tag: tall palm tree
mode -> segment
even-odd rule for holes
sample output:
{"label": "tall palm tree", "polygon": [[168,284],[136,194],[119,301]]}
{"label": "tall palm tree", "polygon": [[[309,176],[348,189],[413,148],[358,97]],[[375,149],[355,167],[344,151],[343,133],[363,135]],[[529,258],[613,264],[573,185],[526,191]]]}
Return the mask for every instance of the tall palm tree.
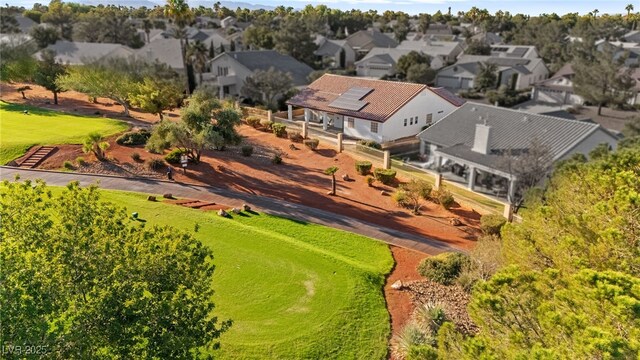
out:
{"label": "tall palm tree", "polygon": [[150,41],[150,31],[152,28],[152,24],[151,20],[147,19],[144,19],[143,22],[143,28],[145,32],[146,36],[146,43],[149,43]]}
{"label": "tall palm tree", "polygon": [[597,13],[598,15],[599,11],[598,9],[595,9],[592,11],[594,18],[597,18]]}
{"label": "tall palm tree", "polygon": [[203,74],[206,69],[208,58],[208,53],[209,51],[205,45],[205,44],[198,40],[194,43],[188,46],[187,55],[189,62],[194,65],[195,70],[199,73],[199,85],[201,85],[203,81]]}
{"label": "tall palm tree", "polygon": [[186,53],[186,28],[191,22],[193,18],[193,13],[185,0],[168,0],[164,10],[164,13],[167,18],[171,19],[176,27],[175,36],[180,41],[181,53],[184,66],[185,80],[186,88],[185,88],[187,96],[190,94],[189,83],[188,68],[187,64],[188,64]]}
{"label": "tall palm tree", "polygon": [[635,10],[634,9],[634,8],[633,4],[628,4],[625,8],[627,11],[627,19],[629,19],[631,11]]}

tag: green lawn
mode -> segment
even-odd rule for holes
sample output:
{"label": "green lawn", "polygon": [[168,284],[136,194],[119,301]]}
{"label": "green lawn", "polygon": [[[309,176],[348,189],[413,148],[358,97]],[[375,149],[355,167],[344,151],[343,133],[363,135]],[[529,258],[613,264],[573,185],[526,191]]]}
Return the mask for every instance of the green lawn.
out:
{"label": "green lawn", "polygon": [[[21,156],[31,147],[35,145],[80,144],[89,132],[97,131],[106,136],[124,131],[129,127],[125,122],[96,117],[79,116],[18,104],[12,104],[0,101],[0,164],[5,164],[12,160]],[[29,110],[29,115],[23,114],[23,110]]]}
{"label": "green lawn", "polygon": [[310,358],[381,359],[386,358],[387,340],[390,331],[389,318],[382,290],[385,275],[392,269],[393,259],[387,245],[365,237],[321,226],[260,214],[223,219],[212,212],[205,212],[167,204],[146,201],[146,195],[121,192],[103,191],[103,198],[127,207],[128,212],[136,211],[147,224],[169,224],[179,228],[193,230],[196,223],[200,230],[195,234],[203,243],[212,247],[215,256],[216,270],[214,277],[216,312],[219,319],[233,319],[234,325],[221,339],[221,349],[214,354],[220,358],[259,358],[292,359]]}

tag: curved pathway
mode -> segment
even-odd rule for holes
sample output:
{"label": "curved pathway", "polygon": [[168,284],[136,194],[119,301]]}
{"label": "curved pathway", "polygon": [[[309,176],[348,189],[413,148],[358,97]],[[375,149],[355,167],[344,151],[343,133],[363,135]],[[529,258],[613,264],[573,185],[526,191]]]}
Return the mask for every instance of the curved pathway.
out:
{"label": "curved pathway", "polygon": [[245,202],[259,211],[274,215],[319,224],[359,234],[380,240],[393,245],[410,249],[432,255],[447,251],[462,251],[450,245],[443,242],[421,236],[379,226],[371,223],[303,205],[292,203],[278,199],[207,186],[202,186],[179,183],[171,181],[145,178],[129,178],[106,175],[82,174],[43,170],[25,169],[4,166],[0,166],[0,180],[14,180],[15,176],[19,174],[21,180],[32,179],[41,179],[50,185],[64,186],[72,181],[79,181],[82,186],[97,184],[101,188],[107,189],[128,191],[158,195],[169,193],[177,197],[205,200],[238,207]]}

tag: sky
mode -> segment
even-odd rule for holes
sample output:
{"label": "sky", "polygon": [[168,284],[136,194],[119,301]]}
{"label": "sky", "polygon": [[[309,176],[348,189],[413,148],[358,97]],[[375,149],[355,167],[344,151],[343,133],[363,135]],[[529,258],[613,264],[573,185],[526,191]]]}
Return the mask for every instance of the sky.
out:
{"label": "sky", "polygon": [[[442,0],[317,0],[237,0],[247,3],[274,6],[291,6],[297,9],[302,8],[308,4],[324,4],[332,8],[347,10],[354,8],[365,10],[374,9],[380,12],[387,10],[403,11],[413,15],[422,12],[433,13],[439,10],[445,13],[450,6],[453,15],[460,11],[466,11],[475,6],[488,9],[492,14],[499,10],[532,15],[538,15],[544,13],[556,13],[560,15],[570,12],[589,13],[595,9],[599,9],[599,14],[608,13],[626,13],[625,7],[628,3],[634,5],[636,11],[640,11],[640,0],[620,0],[598,1],[570,0],[453,0],[446,1]],[[7,0],[3,2],[13,5],[31,7],[34,2],[48,3],[48,0]],[[164,3],[164,0],[150,0],[157,3]],[[118,0],[119,3],[126,3],[127,0]],[[74,0],[79,3],[83,0]]]}

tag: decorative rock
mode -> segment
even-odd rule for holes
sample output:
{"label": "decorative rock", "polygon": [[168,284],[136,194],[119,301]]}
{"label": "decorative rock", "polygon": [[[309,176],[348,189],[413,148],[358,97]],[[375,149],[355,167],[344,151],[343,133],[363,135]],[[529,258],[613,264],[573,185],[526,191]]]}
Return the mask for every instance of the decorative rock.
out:
{"label": "decorative rock", "polygon": [[330,196],[334,195],[332,191],[328,191],[327,194],[328,195],[332,195]]}
{"label": "decorative rock", "polygon": [[379,193],[383,196],[387,196],[389,194],[384,190],[383,190]]}
{"label": "decorative rock", "polygon": [[216,213],[220,216],[223,217],[228,217],[228,213],[225,211],[221,209]]}
{"label": "decorative rock", "polygon": [[348,174],[344,174],[342,177],[343,180],[345,181],[349,181],[350,179],[349,175]]}
{"label": "decorative rock", "polygon": [[237,208],[236,209],[235,207],[231,209],[231,213],[232,212],[235,214],[240,214],[241,212],[241,210]]}
{"label": "decorative rock", "polygon": [[139,214],[137,213],[139,212],[134,212],[131,214],[132,218],[137,219]]}
{"label": "decorative rock", "polygon": [[459,220],[461,219],[455,218],[451,218],[449,221],[450,224],[454,226],[461,226],[462,224],[463,223]]}
{"label": "decorative rock", "polygon": [[148,196],[147,200],[149,201],[153,201],[153,202],[157,201],[156,197],[154,196],[150,196],[152,195]]}
{"label": "decorative rock", "polygon": [[391,287],[393,289],[398,290],[402,289],[403,285],[401,280],[398,280],[392,284]]}
{"label": "decorative rock", "polygon": [[163,197],[167,199],[172,199],[173,197],[171,193],[165,193],[164,195],[163,193]]}
{"label": "decorative rock", "polygon": [[251,209],[251,207],[249,205],[245,204],[243,204],[242,207],[243,211],[250,211]]}

